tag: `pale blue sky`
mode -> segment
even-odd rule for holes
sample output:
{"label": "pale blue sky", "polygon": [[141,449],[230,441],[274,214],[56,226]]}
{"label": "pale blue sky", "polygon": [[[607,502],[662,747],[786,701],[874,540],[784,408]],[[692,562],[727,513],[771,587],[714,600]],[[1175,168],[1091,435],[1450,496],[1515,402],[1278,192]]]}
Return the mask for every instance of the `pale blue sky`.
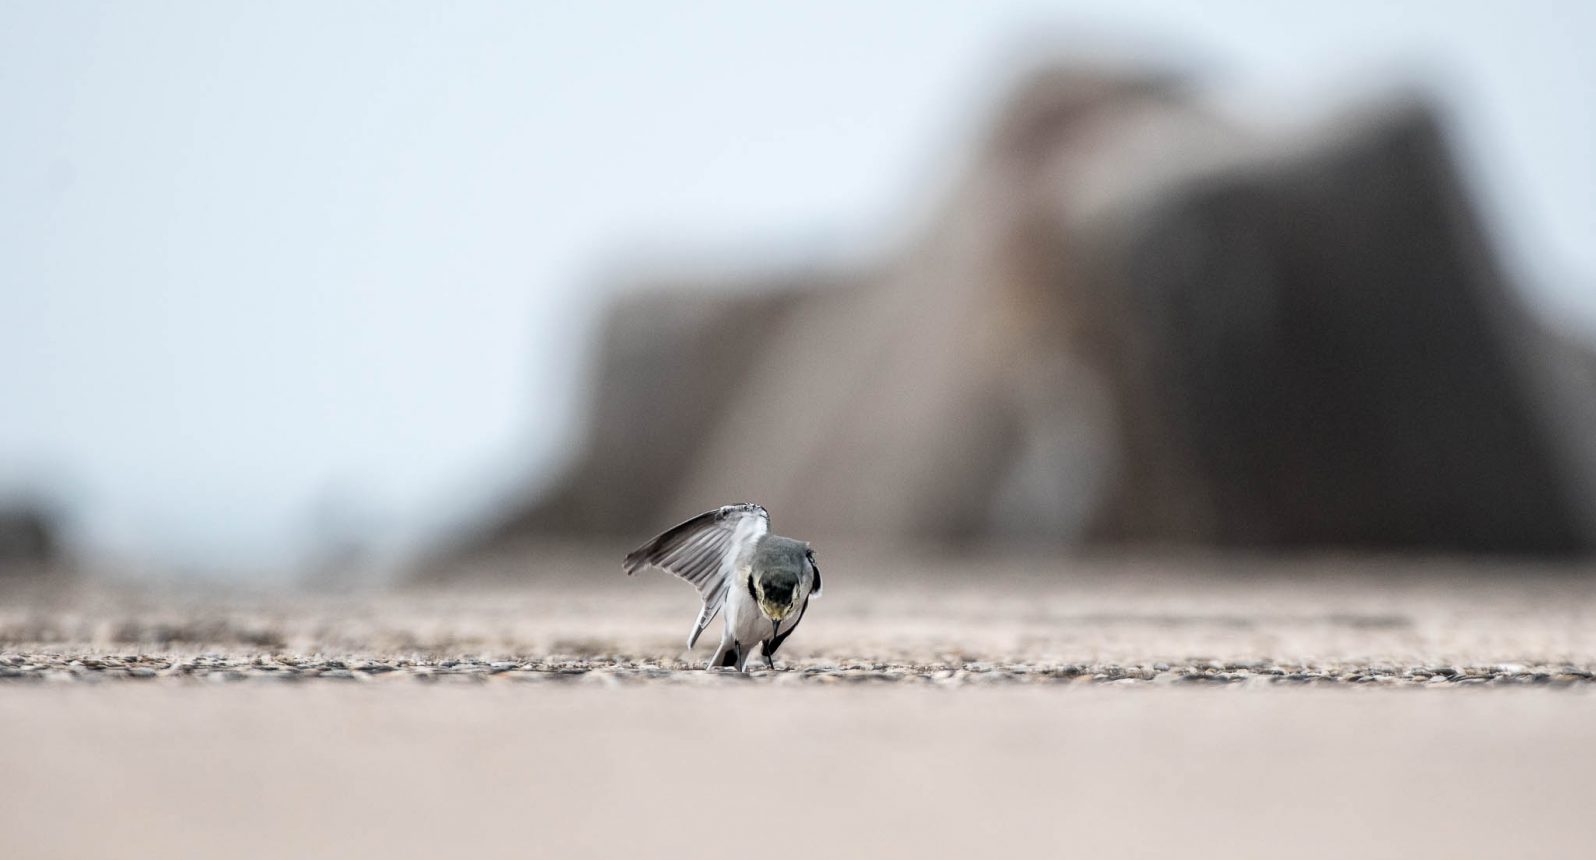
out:
{"label": "pale blue sky", "polygon": [[1245,110],[1291,112],[1414,80],[1443,97],[1473,182],[1510,265],[1555,313],[1596,331],[1596,11],[1582,3],[920,3],[74,3],[2,1],[0,5],[0,492],[40,486],[73,507],[79,536],[97,549],[188,565],[269,569],[293,562],[315,536],[313,510],[352,504],[388,538],[413,539],[525,477],[548,473],[576,432],[586,345],[605,289],[642,260],[866,257],[911,223],[1017,66],[1039,45],[1144,58],[1197,71],[1209,89]]}

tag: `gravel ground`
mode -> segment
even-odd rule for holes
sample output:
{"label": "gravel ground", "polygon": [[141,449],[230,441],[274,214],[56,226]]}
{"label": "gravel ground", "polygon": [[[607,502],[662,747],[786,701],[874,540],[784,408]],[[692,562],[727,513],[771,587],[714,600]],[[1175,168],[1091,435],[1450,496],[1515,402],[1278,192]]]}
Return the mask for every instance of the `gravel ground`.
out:
{"label": "gravel ground", "polygon": [[160,857],[164,858],[709,857],[995,856],[1401,858],[1592,856],[1588,816],[1596,786],[1596,570],[1366,559],[1043,562],[997,559],[884,563],[835,551],[825,559],[828,590],[783,652],[780,671],[739,674],[689,668],[680,647],[697,605],[690,589],[663,576],[621,577],[610,554],[551,556],[529,586],[489,579],[470,586],[367,593],[251,593],[97,585],[0,593],[0,858]]}
{"label": "gravel ground", "polygon": [[1596,681],[1596,569],[1386,560],[1033,563],[987,559],[977,584],[957,562],[888,566],[859,559],[871,576],[857,583],[842,575],[855,565],[827,562],[830,587],[784,650],[775,673],[756,667],[747,675],[700,671],[712,642],[687,655],[681,642],[696,610],[696,594],[660,573],[627,580],[603,554],[562,558],[535,583],[343,594],[206,592],[171,587],[145,590],[96,585],[0,596],[0,682],[190,681],[661,684],[1153,685],[1453,687],[1477,685],[1575,687]]}
{"label": "gravel ground", "polygon": [[1567,663],[1464,665],[1441,664],[1399,665],[1366,662],[1290,663],[1206,660],[1178,663],[1124,664],[1003,662],[911,663],[860,661],[781,661],[774,672],[758,667],[741,674],[725,670],[698,671],[689,663],[618,656],[570,659],[494,659],[463,657],[433,660],[342,658],[285,653],[234,658],[219,654],[186,656],[41,651],[0,654],[0,681],[95,682],[106,680],[188,679],[213,682],[383,681],[534,683],[577,683],[614,686],[666,683],[693,686],[709,686],[734,682],[777,685],[898,683],[949,686],[1005,684],[1046,685],[1068,684],[1161,685],[1371,685],[1381,687],[1427,687],[1538,685],[1557,687],[1592,683],[1592,667]]}

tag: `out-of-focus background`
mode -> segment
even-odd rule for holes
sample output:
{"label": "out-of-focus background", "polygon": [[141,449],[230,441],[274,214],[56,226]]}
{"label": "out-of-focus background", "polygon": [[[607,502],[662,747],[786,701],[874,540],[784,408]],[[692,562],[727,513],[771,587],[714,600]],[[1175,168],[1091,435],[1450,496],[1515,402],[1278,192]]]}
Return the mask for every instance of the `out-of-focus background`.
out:
{"label": "out-of-focus background", "polygon": [[[834,3],[0,3],[0,823],[0,858],[851,857],[1588,857],[1596,761],[1596,142],[1596,5],[1576,2]],[[662,572],[622,576],[621,553],[691,514],[739,500],[768,506],[778,532],[813,542],[828,585],[772,668],[712,673],[682,648],[697,596]]]}
{"label": "out-of-focus background", "polygon": [[276,583],[335,577],[450,579],[551,541],[634,540],[706,507],[751,498],[773,509],[779,530],[822,541],[1054,549],[1174,546],[1582,555],[1596,543],[1596,99],[1595,13],[1588,4],[918,3],[777,7],[730,4],[173,4],[3,4],[0,15],[0,564],[15,572],[98,570]]}

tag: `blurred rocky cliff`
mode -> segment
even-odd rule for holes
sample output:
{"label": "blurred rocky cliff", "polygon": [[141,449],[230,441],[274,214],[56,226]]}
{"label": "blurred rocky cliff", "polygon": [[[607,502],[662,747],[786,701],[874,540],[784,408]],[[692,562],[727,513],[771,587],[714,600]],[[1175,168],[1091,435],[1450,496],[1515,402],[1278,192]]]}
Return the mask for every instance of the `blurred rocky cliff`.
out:
{"label": "blurred rocky cliff", "polygon": [[70,559],[62,534],[62,519],[55,507],[39,499],[25,496],[0,497],[0,586],[10,583],[46,579],[59,580],[70,571]]}
{"label": "blurred rocky cliff", "polygon": [[763,283],[663,285],[624,297],[608,319],[583,453],[551,491],[469,534],[456,549],[467,556],[538,536],[641,538],[696,512],[727,502],[755,500],[771,509],[782,532],[807,537],[1077,545],[1149,542],[1234,547],[1317,547],[1545,554],[1587,553],[1596,542],[1596,368],[1590,350],[1539,323],[1497,265],[1435,115],[1422,99],[1405,96],[1338,113],[1288,135],[1253,130],[1212,110],[1174,81],[1060,67],[1033,77],[1014,94],[919,238],[867,271],[771,273]]}

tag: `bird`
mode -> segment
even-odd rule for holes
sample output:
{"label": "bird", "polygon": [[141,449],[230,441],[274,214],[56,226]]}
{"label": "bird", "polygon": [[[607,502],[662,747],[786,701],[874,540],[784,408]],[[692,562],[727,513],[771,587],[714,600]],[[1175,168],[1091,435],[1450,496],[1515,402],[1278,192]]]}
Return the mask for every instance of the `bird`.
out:
{"label": "bird", "polygon": [[653,565],[696,586],[703,604],[687,642],[689,651],[724,606],[726,622],[720,644],[705,668],[733,668],[742,673],[755,645],[760,643],[766,667],[775,670],[774,655],[803,619],[811,598],[820,597],[822,582],[814,551],[807,542],[771,534],[769,513],[757,503],[730,504],[701,514],[661,533],[626,556],[623,567],[628,576]]}

